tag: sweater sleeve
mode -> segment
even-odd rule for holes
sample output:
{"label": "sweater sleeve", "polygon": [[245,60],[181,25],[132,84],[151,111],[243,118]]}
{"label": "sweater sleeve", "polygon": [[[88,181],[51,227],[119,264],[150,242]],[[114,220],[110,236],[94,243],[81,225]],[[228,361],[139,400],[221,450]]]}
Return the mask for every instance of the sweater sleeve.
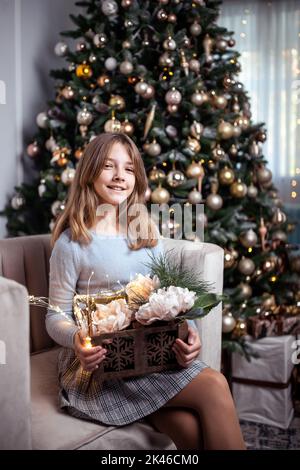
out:
{"label": "sweater sleeve", "polygon": [[59,307],[63,310],[64,314],[58,312],[48,307],[46,318],[46,329],[55,342],[63,346],[70,348],[74,348],[74,336],[78,329],[75,323],[73,315],[73,308],[72,304],[80,271],[80,254],[75,242],[71,242],[65,234],[62,234],[55,244],[50,259],[49,288],[49,302],[52,306]]}

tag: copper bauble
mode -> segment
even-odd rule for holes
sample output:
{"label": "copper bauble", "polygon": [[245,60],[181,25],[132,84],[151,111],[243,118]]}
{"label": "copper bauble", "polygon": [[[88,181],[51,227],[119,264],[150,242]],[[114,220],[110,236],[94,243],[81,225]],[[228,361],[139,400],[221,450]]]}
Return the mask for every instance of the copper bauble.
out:
{"label": "copper bauble", "polygon": [[224,168],[219,171],[219,180],[222,185],[228,185],[232,184],[235,178],[235,174],[233,170],[232,169],[225,166]]}
{"label": "copper bauble", "polygon": [[247,186],[243,183],[242,183],[240,179],[237,181],[236,181],[230,185],[230,192],[233,197],[239,198],[243,198],[247,193]]}
{"label": "copper bauble", "polygon": [[221,121],[218,127],[218,131],[222,139],[228,139],[232,137],[233,133],[233,127],[231,123],[223,121]]}
{"label": "copper bauble", "polygon": [[225,249],[224,252],[224,268],[227,269],[231,268],[235,263],[235,259],[231,251]]}
{"label": "copper bauble", "polygon": [[104,74],[100,76],[97,79],[97,84],[101,87],[103,87],[109,84],[110,82],[110,77],[107,75]]}
{"label": "copper bauble", "polygon": [[224,159],[225,155],[225,151],[221,148],[220,144],[216,144],[218,145],[212,150],[212,157],[215,161],[219,161],[220,159]]}

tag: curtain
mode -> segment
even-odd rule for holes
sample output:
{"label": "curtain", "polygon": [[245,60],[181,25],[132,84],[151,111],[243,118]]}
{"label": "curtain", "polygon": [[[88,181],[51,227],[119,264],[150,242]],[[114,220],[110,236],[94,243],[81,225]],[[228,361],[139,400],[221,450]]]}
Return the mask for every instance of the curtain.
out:
{"label": "curtain", "polygon": [[295,209],[300,207],[300,47],[300,0],[279,0],[275,1],[243,0],[223,0],[220,17],[217,23],[233,32],[236,43],[235,49],[241,54],[240,61],[242,70],[238,77],[239,81],[243,83],[250,98],[253,122],[265,122],[267,130],[267,140],[263,147],[264,154],[273,173],[273,180],[279,190],[284,203]]}

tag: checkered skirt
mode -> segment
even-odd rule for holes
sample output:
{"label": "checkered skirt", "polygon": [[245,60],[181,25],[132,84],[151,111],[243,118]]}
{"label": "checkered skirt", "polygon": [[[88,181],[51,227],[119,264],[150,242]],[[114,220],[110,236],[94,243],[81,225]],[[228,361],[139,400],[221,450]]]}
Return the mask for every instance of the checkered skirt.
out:
{"label": "checkered skirt", "polygon": [[159,409],[177,394],[196,376],[207,366],[201,361],[195,360],[190,367],[155,373],[144,376],[122,379],[113,379],[102,382],[94,378],[92,373],[83,370],[73,350],[68,348],[62,348],[59,354],[58,363],[58,368],[60,387],[60,406],[76,417],[115,426],[125,425],[141,419]]}

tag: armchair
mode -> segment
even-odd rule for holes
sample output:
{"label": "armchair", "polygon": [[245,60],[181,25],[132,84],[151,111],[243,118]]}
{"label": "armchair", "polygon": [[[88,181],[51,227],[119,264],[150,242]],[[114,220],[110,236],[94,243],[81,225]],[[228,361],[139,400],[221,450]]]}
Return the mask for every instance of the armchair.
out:
{"label": "armchair", "polygon": [[[159,450],[175,448],[174,443],[166,436],[153,429],[150,424],[141,420],[126,426],[118,427],[97,424],[77,419],[70,416],[58,407],[58,385],[56,366],[59,348],[48,335],[45,328],[45,312],[39,307],[28,305],[28,294],[48,297],[49,258],[51,253],[50,242],[50,235],[35,235],[23,237],[0,240],[0,303],[1,307],[0,320],[0,405],[1,410],[0,431],[0,449],[51,449],[82,449],[112,450],[119,449],[152,449]],[[182,252],[184,263],[188,266],[201,271],[201,277],[212,284],[215,292],[221,293],[223,285],[223,250],[216,245],[182,240],[163,239],[165,251],[172,249],[172,256],[179,256]],[[206,317],[196,321],[202,342],[200,358],[213,368],[220,370],[221,342],[221,304]]]}

